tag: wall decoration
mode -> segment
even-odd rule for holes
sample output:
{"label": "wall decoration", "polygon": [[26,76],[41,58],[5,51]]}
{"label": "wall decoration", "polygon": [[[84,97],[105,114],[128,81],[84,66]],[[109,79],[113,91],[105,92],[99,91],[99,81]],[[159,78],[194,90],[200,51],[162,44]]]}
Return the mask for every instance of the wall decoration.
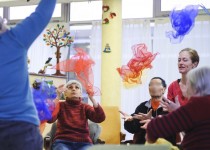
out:
{"label": "wall decoration", "polygon": [[[60,51],[62,47],[66,47],[67,46],[69,47],[73,41],[71,35],[70,37],[70,32],[66,32],[68,31],[64,28],[64,25],[61,25],[57,24],[57,26],[53,28],[45,30],[48,32],[42,36],[44,36],[43,40],[45,41],[46,45],[52,47],[50,48],[55,47],[56,47],[56,54],[55,52],[56,58],[56,63],[58,64],[60,61],[61,55]],[[61,74],[60,70],[56,70],[56,73],[52,75],[63,76],[65,75]]]}
{"label": "wall decoration", "polygon": [[50,56],[47,61],[46,61],[44,66],[42,70],[41,68],[38,73],[39,74],[45,74],[46,70],[46,69],[48,66],[52,66],[52,64],[50,64],[50,62],[52,59]]}
{"label": "wall decoration", "polygon": [[110,11],[108,10],[110,9],[108,5],[106,5],[102,6],[103,13],[104,12]]}
{"label": "wall decoration", "polygon": [[116,13],[112,12],[110,12],[110,17],[112,20],[115,16],[116,18]]}
{"label": "wall decoration", "polygon": [[102,52],[106,53],[110,53],[111,51],[111,49],[108,43],[105,45],[104,51]]}
{"label": "wall decoration", "polygon": [[110,19],[106,18],[102,20],[104,21],[101,23],[105,24],[109,24],[109,20]]}
{"label": "wall decoration", "polygon": [[102,8],[103,12],[102,17],[103,22],[101,23],[105,24],[109,24],[110,20],[111,19],[112,19],[117,16],[115,12],[111,11],[109,6],[107,5],[103,5]]}

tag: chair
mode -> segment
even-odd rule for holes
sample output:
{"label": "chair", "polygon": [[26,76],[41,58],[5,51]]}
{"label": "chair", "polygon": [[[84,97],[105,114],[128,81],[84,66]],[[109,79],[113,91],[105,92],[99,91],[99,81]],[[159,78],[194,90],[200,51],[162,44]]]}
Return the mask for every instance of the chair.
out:
{"label": "chair", "polygon": [[120,138],[121,131],[119,130],[121,129],[120,122],[120,117],[119,108],[116,106],[103,106],[103,109],[106,115],[106,120],[101,123],[100,124],[100,125],[102,128],[103,129],[100,135],[100,139],[104,139],[102,140],[106,141],[106,144],[120,144],[121,139]]}
{"label": "chair", "polygon": [[[96,123],[89,121],[88,122],[90,134],[90,138],[92,139],[93,144],[105,144],[105,142],[100,140],[99,137],[99,136],[101,132],[101,127]],[[52,145],[53,139],[55,135],[56,129],[56,122],[54,122],[51,127],[51,129],[44,138],[44,149],[46,150],[50,150]]]}

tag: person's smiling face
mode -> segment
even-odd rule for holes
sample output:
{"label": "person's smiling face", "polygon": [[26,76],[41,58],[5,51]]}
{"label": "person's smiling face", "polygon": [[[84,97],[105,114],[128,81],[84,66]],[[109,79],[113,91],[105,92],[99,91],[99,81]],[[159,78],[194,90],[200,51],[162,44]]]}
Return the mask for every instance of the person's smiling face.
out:
{"label": "person's smiling face", "polygon": [[192,69],[196,67],[196,65],[197,64],[193,63],[192,62],[189,52],[185,51],[179,53],[178,61],[178,65],[179,73],[184,74],[185,74],[191,70]]}

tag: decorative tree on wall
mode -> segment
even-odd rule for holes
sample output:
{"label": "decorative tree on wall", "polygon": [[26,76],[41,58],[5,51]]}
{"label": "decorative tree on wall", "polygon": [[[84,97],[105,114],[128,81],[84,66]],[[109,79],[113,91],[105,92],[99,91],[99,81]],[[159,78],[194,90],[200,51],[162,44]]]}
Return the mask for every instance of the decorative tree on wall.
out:
{"label": "decorative tree on wall", "polygon": [[[43,40],[44,40],[47,46],[56,47],[56,51],[55,53],[57,62],[56,60],[57,65],[60,61],[61,56],[60,49],[63,47],[68,47],[66,46],[70,47],[70,46],[73,41],[71,35],[70,37],[70,32],[67,32],[65,28],[64,29],[64,25],[60,26],[58,23],[57,26],[53,28],[49,29],[46,29],[47,33],[42,36],[44,36]],[[54,75],[61,76],[65,76],[59,71],[61,70],[57,69],[55,74],[52,75]]]}

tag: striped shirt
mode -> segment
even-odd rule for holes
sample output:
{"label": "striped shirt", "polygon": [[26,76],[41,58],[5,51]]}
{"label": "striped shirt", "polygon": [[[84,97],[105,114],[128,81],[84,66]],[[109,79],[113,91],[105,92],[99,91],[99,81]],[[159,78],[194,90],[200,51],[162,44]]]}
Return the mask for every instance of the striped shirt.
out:
{"label": "striped shirt", "polygon": [[164,138],[179,132],[184,131],[186,135],[184,137],[182,144],[182,148],[185,150],[190,150],[194,149],[199,150],[210,150],[210,96],[206,96],[202,97],[192,97],[187,104],[181,107],[175,111],[167,115],[160,118],[153,119],[148,125],[147,130],[147,135],[148,141],[153,142],[154,142],[159,138]]}

